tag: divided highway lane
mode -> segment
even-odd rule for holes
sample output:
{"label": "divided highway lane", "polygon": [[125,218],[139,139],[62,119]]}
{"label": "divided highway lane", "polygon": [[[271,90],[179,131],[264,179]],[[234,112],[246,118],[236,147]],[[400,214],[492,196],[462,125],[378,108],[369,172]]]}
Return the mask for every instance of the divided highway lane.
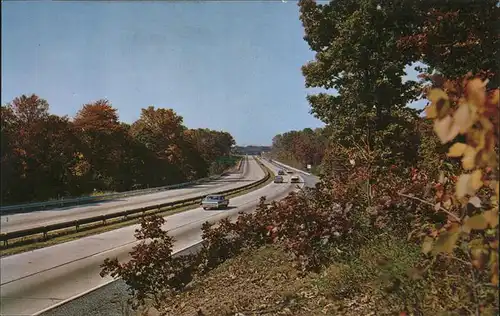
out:
{"label": "divided highway lane", "polygon": [[[283,168],[283,167],[293,171],[299,173],[304,182],[306,187],[310,187],[312,188],[320,181],[319,177],[312,174],[295,168],[282,163],[277,161],[273,160],[272,164],[278,168],[278,169]],[[265,160],[269,162],[267,159]]]}
{"label": "divided highway lane", "polygon": [[244,163],[242,167],[242,173],[234,173],[216,180],[190,187],[137,196],[133,196],[117,200],[99,202],[94,204],[77,207],[72,207],[50,210],[2,216],[0,218],[0,228],[3,233],[63,222],[69,221],[101,215],[118,212],[130,209],[144,207],[198,196],[239,187],[263,178],[265,174],[253,157],[248,157],[248,163]]}
{"label": "divided highway lane", "polygon": [[[31,315],[35,313],[97,287],[104,285],[113,280],[109,277],[104,279],[99,276],[100,265],[107,257],[116,257],[122,260],[126,260],[130,251],[136,243],[133,234],[138,225],[134,225],[53,246],[11,256],[0,259],[1,276],[0,295],[0,315]],[[174,250],[179,250],[201,241],[201,224],[207,220],[214,221],[229,216],[234,219],[241,210],[246,212],[254,210],[260,197],[265,195],[270,200],[280,199],[296,188],[296,184],[290,184],[288,178],[288,183],[280,184],[271,183],[264,187],[241,196],[231,199],[230,208],[226,210],[214,211],[205,211],[199,208],[168,216],[165,227],[176,240]],[[279,169],[265,161],[264,163],[274,170]],[[257,163],[250,159],[252,165]]]}

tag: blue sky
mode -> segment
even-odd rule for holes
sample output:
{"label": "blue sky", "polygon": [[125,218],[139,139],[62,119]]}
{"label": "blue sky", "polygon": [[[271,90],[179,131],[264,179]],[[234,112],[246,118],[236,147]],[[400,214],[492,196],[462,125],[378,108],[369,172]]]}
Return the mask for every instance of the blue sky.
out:
{"label": "blue sky", "polygon": [[312,91],[305,89],[300,66],[314,57],[304,40],[296,2],[210,2],[206,3],[128,2],[14,2],[4,1],[2,5],[2,104],[7,103],[18,95],[34,93],[48,100],[53,114],[74,116],[83,104],[103,98],[109,99],[118,110],[121,121],[131,123],[139,117],[141,108],[151,105],[173,109],[184,118],[185,125],[191,128],[204,127],[231,132],[239,145],[258,144],[270,144],[273,136],[290,130],[324,126],[310,114],[306,94]]}

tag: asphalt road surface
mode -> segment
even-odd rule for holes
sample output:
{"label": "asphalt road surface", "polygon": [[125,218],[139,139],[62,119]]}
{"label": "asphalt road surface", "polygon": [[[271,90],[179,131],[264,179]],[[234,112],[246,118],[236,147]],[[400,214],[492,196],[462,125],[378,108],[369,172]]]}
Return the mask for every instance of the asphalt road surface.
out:
{"label": "asphalt road surface", "polygon": [[82,206],[77,206],[48,210],[1,216],[0,219],[0,230],[5,233],[34,227],[96,216],[123,211],[130,209],[144,207],[198,196],[239,187],[260,179],[264,177],[264,173],[253,158],[249,158],[248,163],[243,163],[242,172],[234,173],[213,181],[184,188],[137,196],[126,197],[115,200],[104,201]]}
{"label": "asphalt road surface", "polygon": [[[134,225],[33,251],[0,258],[1,275],[0,298],[0,315],[31,315],[113,281],[111,277],[102,278],[99,276],[100,266],[104,259],[116,257],[121,261],[129,259],[129,253],[137,242],[132,235],[139,225]],[[214,221],[227,217],[235,218],[240,211],[248,212],[254,210],[261,196],[267,196],[268,200],[280,199],[297,188],[297,184],[291,184],[287,175],[284,183],[280,184],[271,183],[264,187],[241,196],[231,199],[228,210],[205,211],[201,208],[197,208],[166,217],[167,221],[164,227],[175,238],[174,251],[179,251],[199,242],[201,238],[201,225],[206,221]],[[254,160],[250,158],[247,179],[257,180],[262,177],[263,172]],[[78,309],[66,315],[89,315],[88,311]],[[274,165],[264,162],[270,168],[274,170],[279,169]],[[58,308],[67,308],[71,302]]]}

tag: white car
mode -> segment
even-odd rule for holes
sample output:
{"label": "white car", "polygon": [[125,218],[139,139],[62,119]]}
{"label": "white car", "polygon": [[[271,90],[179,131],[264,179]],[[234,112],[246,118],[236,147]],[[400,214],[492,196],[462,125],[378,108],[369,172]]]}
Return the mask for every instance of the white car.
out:
{"label": "white car", "polygon": [[299,183],[300,181],[299,177],[296,175],[293,176],[292,175],[290,179],[291,183]]}
{"label": "white car", "polygon": [[200,203],[204,210],[211,209],[216,208],[214,209],[219,209],[223,207],[227,208],[229,204],[229,199],[227,199],[222,195],[207,195],[202,201],[201,203]]}

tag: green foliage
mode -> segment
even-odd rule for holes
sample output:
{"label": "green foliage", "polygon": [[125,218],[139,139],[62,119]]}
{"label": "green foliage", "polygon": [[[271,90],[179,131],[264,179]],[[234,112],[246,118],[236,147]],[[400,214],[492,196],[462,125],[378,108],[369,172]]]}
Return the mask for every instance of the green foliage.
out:
{"label": "green foliage", "polygon": [[305,169],[308,164],[315,166],[317,166],[321,164],[327,143],[327,138],[324,134],[324,130],[319,128],[315,130],[308,128],[301,131],[293,131],[287,132],[281,135],[276,135],[273,139],[271,154],[274,158],[288,164],[301,169]]}
{"label": "green foliage", "polygon": [[359,1],[333,1],[329,4],[319,5],[309,0],[299,1],[302,22],[306,33],[305,40],[316,53],[315,60],[303,66],[302,70],[306,80],[306,87],[334,88],[337,93],[333,95],[325,93],[307,96],[314,115],[329,125],[332,140],[350,148],[367,137],[372,149],[386,150],[386,159],[403,161],[411,156],[415,149],[415,130],[411,127],[417,118],[415,111],[407,108],[407,103],[415,100],[418,95],[415,82],[411,81],[403,82],[404,68],[411,61],[403,56],[394,56],[397,49],[399,32],[406,28],[401,22],[408,14],[407,8],[395,8],[382,5],[382,9],[377,9],[378,2],[369,0]]}

